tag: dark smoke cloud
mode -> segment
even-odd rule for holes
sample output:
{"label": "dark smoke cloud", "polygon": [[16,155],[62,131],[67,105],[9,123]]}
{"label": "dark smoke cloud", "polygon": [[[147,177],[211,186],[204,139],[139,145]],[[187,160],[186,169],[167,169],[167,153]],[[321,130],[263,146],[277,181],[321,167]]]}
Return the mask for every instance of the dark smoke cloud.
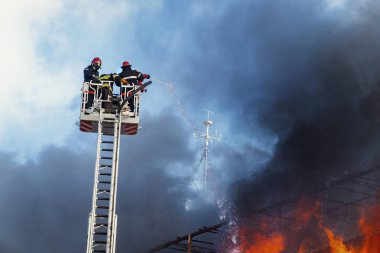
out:
{"label": "dark smoke cloud", "polygon": [[88,162],[92,156],[88,154],[79,154],[59,149],[52,149],[42,153],[41,157],[46,158],[40,163],[30,163],[23,165],[16,164],[10,161],[8,155],[1,154],[1,166],[0,187],[2,193],[0,197],[2,205],[0,212],[3,219],[1,233],[2,240],[1,244],[10,247],[5,252],[65,252],[69,248],[80,250],[85,248],[85,241],[77,239],[83,237],[86,233],[85,221],[89,209],[85,207],[90,203],[92,174],[88,168]]}
{"label": "dark smoke cloud", "polygon": [[[240,176],[250,177],[234,183],[230,190],[230,198],[237,203],[238,208],[247,211],[264,204],[294,195],[306,189],[325,182],[329,178],[338,176],[351,170],[363,168],[371,165],[377,153],[379,136],[379,99],[380,34],[377,28],[379,4],[375,1],[349,2],[342,8],[329,8],[326,1],[310,1],[289,0],[285,1],[236,1],[232,4],[210,1],[215,10],[203,15],[190,16],[191,8],[181,11],[181,17],[174,15],[158,20],[176,20],[185,25],[175,34],[181,38],[183,51],[175,49],[182,56],[170,58],[178,64],[172,66],[175,78],[181,81],[181,95],[187,98],[188,107],[210,105],[216,108],[215,112],[229,118],[229,123],[232,131],[226,135],[243,136],[247,139],[244,148],[237,149],[233,147],[217,149],[223,157],[221,169],[228,179],[222,182],[226,184]],[[263,168],[262,161],[268,161],[266,156],[257,156],[263,148],[247,140],[258,138],[257,132],[276,141],[270,162]],[[173,30],[167,29],[159,39],[165,41],[165,34]],[[186,3],[176,3],[175,10]],[[173,47],[164,50],[168,55]],[[182,39],[183,34],[192,35]]]}
{"label": "dark smoke cloud", "polygon": [[[228,65],[230,70],[223,78],[228,81],[218,83],[218,89],[225,90],[227,84],[235,89],[218,99],[217,104],[231,102],[231,106],[226,112],[239,111],[238,115],[243,121],[236,118],[235,123],[249,138],[258,122],[262,128],[278,137],[278,142],[274,150],[273,157],[265,169],[254,173],[251,178],[236,182],[231,188],[231,197],[237,201],[238,209],[249,211],[267,203],[288,197],[325,182],[329,177],[335,177],[354,169],[363,169],[373,163],[378,149],[379,134],[378,119],[379,75],[377,70],[379,66],[380,39],[379,32],[372,28],[378,17],[368,10],[378,8],[378,4],[370,0],[362,9],[355,10],[357,17],[343,17],[344,13],[329,14],[319,1],[287,1],[275,4],[271,1],[257,1],[245,5],[245,10],[237,19],[229,18],[218,31],[228,31],[230,35],[217,45],[222,49],[230,47],[232,54],[239,59],[230,58],[233,64]],[[232,18],[240,11],[235,7],[229,10]],[[202,66],[212,70],[212,64],[207,60]],[[244,15],[246,10],[251,15]],[[211,37],[210,45],[214,45]]]}
{"label": "dark smoke cloud", "polygon": [[119,212],[120,233],[119,250],[124,248],[129,252],[145,252],[154,246],[165,242],[198,229],[204,225],[217,223],[217,212],[215,206],[209,205],[202,205],[199,210],[185,211],[185,203],[187,198],[192,197],[188,189],[189,179],[189,172],[195,159],[195,153],[188,148],[188,141],[182,141],[187,132],[181,126],[179,121],[169,114],[151,118],[147,117],[142,123],[143,127],[140,134],[129,141],[125,141],[121,152],[127,157],[120,165],[120,178],[126,179],[121,182],[119,197],[119,204],[126,208]]}
{"label": "dark smoke cloud", "polygon": [[[45,253],[58,252],[84,252],[86,248],[88,219],[91,204],[96,146],[96,134],[85,134],[93,137],[87,151],[75,152],[62,148],[50,148],[41,153],[38,162],[22,165],[12,162],[7,154],[1,154],[0,196],[2,224],[0,231],[0,249],[7,253],[38,252]],[[118,233],[117,252],[147,252],[150,248],[207,224],[217,223],[216,211],[214,206],[203,205],[201,210],[185,211],[185,200],[190,196],[187,192],[187,181],[178,171],[188,175],[193,159],[193,152],[187,148],[187,143],[183,141],[184,130],[176,118],[169,114],[157,116],[145,115],[143,122],[144,127],[136,137],[122,137],[117,210],[118,218]],[[170,173],[169,169],[177,171],[177,173]]]}

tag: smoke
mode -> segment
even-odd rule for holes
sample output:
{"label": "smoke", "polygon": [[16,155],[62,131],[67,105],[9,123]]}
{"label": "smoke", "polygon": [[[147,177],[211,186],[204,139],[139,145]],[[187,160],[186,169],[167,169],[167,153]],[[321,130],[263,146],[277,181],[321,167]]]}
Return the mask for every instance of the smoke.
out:
{"label": "smoke", "polygon": [[[221,119],[214,122],[224,127],[225,143],[211,146],[211,162],[215,164],[214,180],[223,189],[230,188],[224,205],[233,207],[241,217],[258,207],[296,194],[353,170],[369,166],[377,155],[380,127],[380,73],[380,33],[377,28],[379,4],[374,1],[336,1],[330,5],[330,1],[270,0],[224,2],[195,0],[190,3],[185,1],[159,1],[159,6],[144,9],[145,18],[118,20],[113,38],[139,30],[128,38],[128,48],[124,40],[112,39],[110,55],[131,55],[143,63],[144,71],[176,84],[174,103],[187,124],[194,128],[191,119],[206,105]],[[142,106],[145,111],[141,117],[142,128],[138,136],[122,140],[118,200],[118,251],[139,252],[204,226],[218,223],[215,206],[200,206],[197,210],[185,211],[185,203],[189,195],[188,186],[192,164],[198,159],[186,136],[191,134],[173,114],[175,106],[160,108],[160,101],[149,101],[153,94],[161,92],[160,86],[153,86],[145,97]],[[45,149],[37,161],[20,165],[10,161],[11,154],[2,154],[1,191],[0,201],[5,206],[0,211],[4,219],[0,251],[9,252],[68,252],[68,244],[73,252],[84,251],[86,245],[87,215],[90,210],[94,155],[94,143],[88,143],[88,149],[71,151],[68,147]],[[76,148],[80,139],[77,134],[72,142]],[[167,94],[159,99],[169,100]],[[229,217],[223,209],[222,216]],[[125,28],[123,21],[129,21]]]}
{"label": "smoke", "polygon": [[[275,4],[271,1],[258,1],[247,6],[252,14],[246,17],[246,24],[242,29],[251,35],[244,39],[252,42],[250,56],[254,57],[254,73],[242,73],[236,77],[235,91],[244,91],[235,93],[236,101],[244,116],[247,124],[241,127],[249,134],[256,124],[278,138],[271,160],[262,168],[252,168],[250,177],[233,183],[230,188],[229,196],[231,201],[235,202],[239,214],[244,216],[261,206],[294,196],[314,187],[325,184],[331,179],[375,164],[379,148],[379,107],[380,75],[378,71],[380,64],[380,33],[372,27],[379,21],[373,10],[379,10],[379,4],[374,1],[366,1],[359,4],[348,1],[336,10],[337,6],[326,6],[317,1],[309,1],[305,3],[298,1],[287,1]],[[251,80],[255,80],[253,85],[245,85]],[[284,9],[291,10],[285,13]]]}
{"label": "smoke", "polygon": [[[123,136],[121,142],[117,203],[118,227],[117,251],[132,252],[145,252],[157,245],[206,225],[211,225],[218,222],[215,207],[210,205],[203,205],[191,211],[184,209],[188,195],[187,191],[188,177],[194,157],[183,138],[185,130],[178,120],[171,114],[152,116],[147,114],[142,121],[144,127],[137,136]],[[56,252],[84,252],[86,248],[88,219],[88,215],[91,209],[91,202],[96,151],[96,134],[85,134],[89,141],[87,150],[79,149],[74,152],[63,148],[50,148],[43,151],[35,163],[19,164],[8,159],[8,155],[0,153],[1,165],[0,186],[2,207],[0,211],[0,216],[4,218],[0,232],[0,245],[1,252],[13,252],[18,253],[32,251],[45,253]],[[173,126],[177,132],[172,131]]]}
{"label": "smoke", "polygon": [[[222,115],[227,131],[222,134],[234,140],[234,145],[214,148],[211,154],[219,156],[215,181],[223,187],[229,186],[227,204],[237,210],[231,214],[243,217],[259,207],[297,195],[311,188],[328,183],[331,179],[376,164],[379,146],[380,91],[379,87],[380,47],[380,33],[376,27],[379,22],[378,12],[380,5],[375,1],[313,1],[290,0],[282,1],[236,1],[232,4],[209,1],[207,5],[216,7],[208,13],[207,8],[195,8],[203,5],[198,1],[193,1],[192,8],[186,8],[185,3],[176,3],[174,7],[186,9],[179,20],[187,25],[171,37],[164,34],[159,39],[172,43],[173,37],[182,44],[179,51],[178,47],[160,48],[154,44],[148,50],[154,52],[161,51],[163,55],[182,54],[179,58],[171,57],[172,71],[179,85],[180,97],[186,96],[185,106],[191,108],[208,103],[216,115]],[[193,13],[194,9],[207,11]],[[166,18],[175,19],[175,15]],[[191,35],[184,38],[183,34]]]}

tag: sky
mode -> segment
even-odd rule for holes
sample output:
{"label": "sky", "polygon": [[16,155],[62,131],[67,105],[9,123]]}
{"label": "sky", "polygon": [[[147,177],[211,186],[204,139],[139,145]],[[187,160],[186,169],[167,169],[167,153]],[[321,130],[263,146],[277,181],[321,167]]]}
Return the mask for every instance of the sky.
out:
{"label": "sky", "polygon": [[[326,178],[339,165],[370,164],[377,152],[379,104],[380,33],[377,28],[379,5],[375,0],[283,0],[238,0],[234,1],[168,0],[111,1],[65,0],[17,0],[0,2],[2,40],[0,44],[2,87],[7,91],[0,101],[3,110],[0,114],[0,204],[0,215],[4,221],[0,230],[0,252],[18,253],[29,252],[32,247],[35,252],[84,252],[86,247],[87,220],[90,210],[97,135],[80,132],[76,124],[79,118],[80,92],[84,69],[95,56],[103,60],[101,73],[119,73],[121,61],[129,60],[133,67],[152,76],[153,83],[142,97],[141,128],[137,136],[122,138],[117,210],[119,218],[117,252],[140,252],[201,227],[216,224],[229,206],[237,207],[238,216],[250,211],[254,203],[265,203],[276,198],[296,182],[310,182],[311,178]],[[212,132],[218,130],[223,141],[211,143],[210,183],[218,202],[197,202],[197,192],[190,190],[192,174],[200,157],[199,141],[193,139],[193,129],[202,130],[202,122],[208,116],[203,109],[214,111]],[[289,194],[303,189],[307,183],[300,183],[289,190]],[[185,205],[190,198],[196,200],[189,211]]]}

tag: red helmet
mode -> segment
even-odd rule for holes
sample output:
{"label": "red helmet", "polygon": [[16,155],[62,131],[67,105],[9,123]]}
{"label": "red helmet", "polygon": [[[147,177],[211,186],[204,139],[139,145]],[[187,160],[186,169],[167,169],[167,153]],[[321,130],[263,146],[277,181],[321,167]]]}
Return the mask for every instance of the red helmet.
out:
{"label": "red helmet", "polygon": [[127,67],[132,65],[127,61],[125,61],[123,62],[121,67]]}
{"label": "red helmet", "polygon": [[101,67],[102,63],[101,59],[98,57],[97,57],[93,59],[91,63],[91,64],[94,68],[99,69]]}

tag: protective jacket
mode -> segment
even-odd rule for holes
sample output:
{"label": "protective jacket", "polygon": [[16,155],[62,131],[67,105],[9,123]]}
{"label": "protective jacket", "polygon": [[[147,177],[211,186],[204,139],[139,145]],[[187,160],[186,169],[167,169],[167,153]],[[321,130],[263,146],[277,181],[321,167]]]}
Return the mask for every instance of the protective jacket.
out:
{"label": "protective jacket", "polygon": [[[140,72],[136,70],[131,69],[131,66],[126,66],[122,68],[122,72],[120,72],[118,77],[115,80],[115,84],[120,87],[122,83],[126,83],[134,85],[138,85],[138,83],[144,80],[144,75]],[[128,92],[131,91],[132,88],[121,87],[120,92],[122,99],[124,99],[128,96]],[[127,101],[131,112],[134,112],[135,107],[134,103],[134,99],[133,97]]]}
{"label": "protective jacket", "polygon": [[137,82],[144,80],[144,75],[140,72],[136,70],[131,69],[131,67],[124,67],[121,73],[119,73],[119,77],[115,79],[115,82],[117,86],[120,86],[121,84],[121,80],[123,79],[127,81],[128,83],[136,85],[139,83]]}
{"label": "protective jacket", "polygon": [[102,74],[99,78],[100,81],[107,81],[109,82],[104,82],[102,86],[102,88],[106,87],[110,88],[111,92],[113,89],[113,85],[114,81],[118,78],[118,75],[114,73],[110,74]]}
{"label": "protective jacket", "polygon": [[84,69],[84,82],[88,82],[92,81],[93,82],[98,82],[99,80],[99,74],[98,70],[95,69],[90,65]]}
{"label": "protective jacket", "polygon": [[[84,69],[84,82],[88,82],[99,83],[99,73],[97,69],[96,69],[91,65],[90,65]],[[88,97],[85,107],[85,109],[90,109],[88,108],[93,107],[93,103],[95,94],[96,87],[93,86],[95,85],[89,85],[89,90],[87,91]],[[98,96],[99,96],[99,94],[95,95]]]}

